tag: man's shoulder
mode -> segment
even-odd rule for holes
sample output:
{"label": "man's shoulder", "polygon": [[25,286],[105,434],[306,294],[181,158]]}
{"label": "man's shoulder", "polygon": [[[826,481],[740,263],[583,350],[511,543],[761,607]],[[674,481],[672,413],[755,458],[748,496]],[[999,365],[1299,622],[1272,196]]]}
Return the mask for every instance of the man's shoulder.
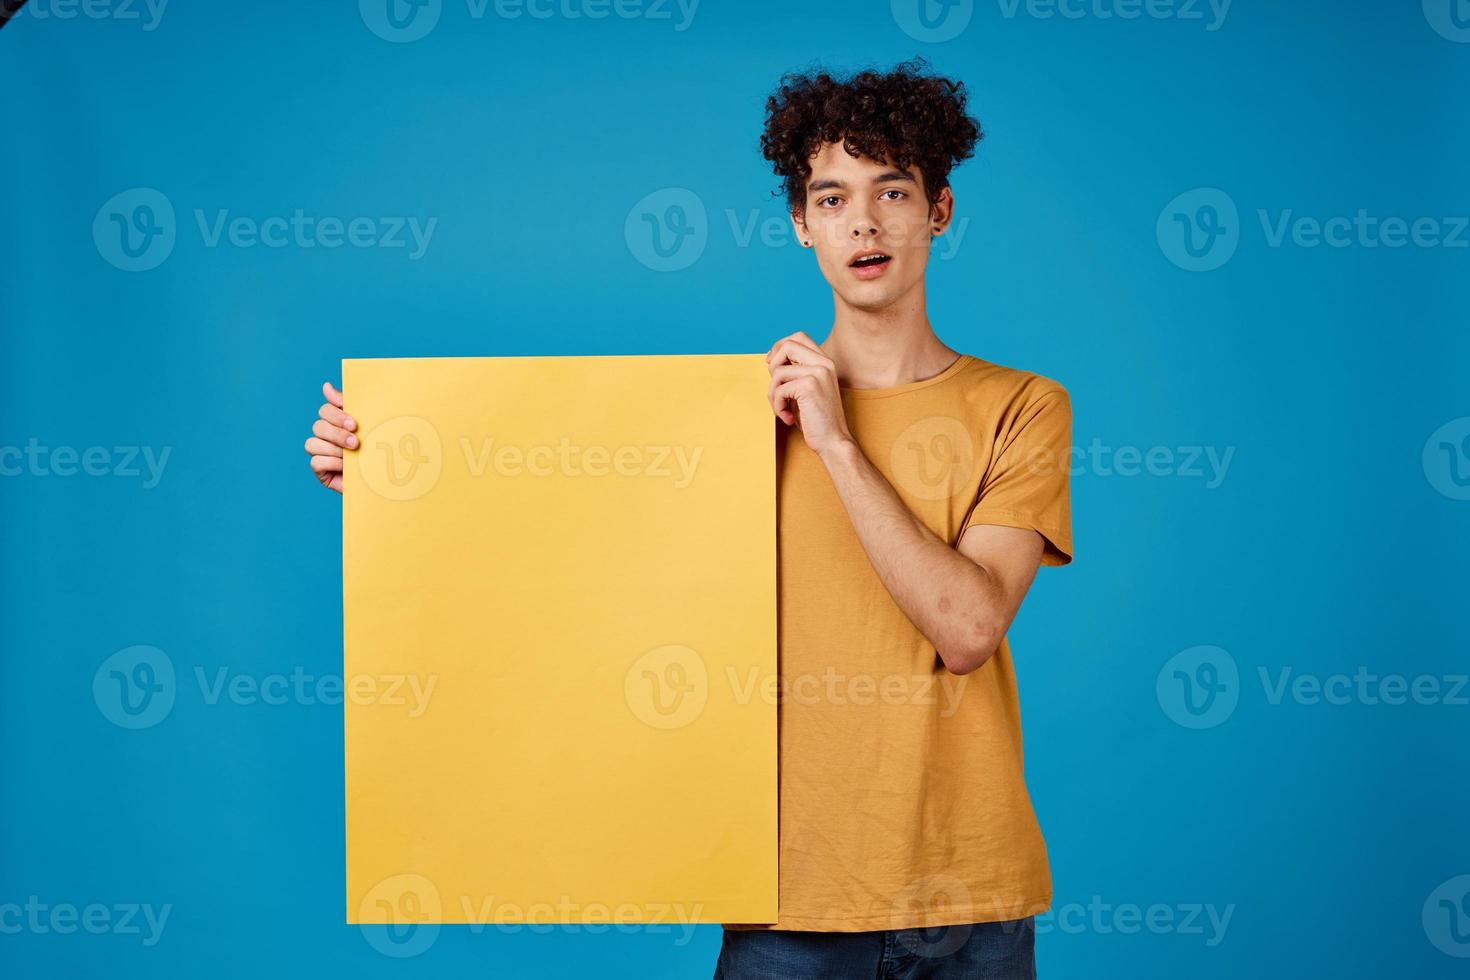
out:
{"label": "man's shoulder", "polygon": [[1001,365],[970,354],[969,361],[962,375],[967,387],[967,395],[976,400],[1025,407],[1043,403],[1057,403],[1059,407],[1069,407],[1069,393],[1061,382],[1036,372]]}

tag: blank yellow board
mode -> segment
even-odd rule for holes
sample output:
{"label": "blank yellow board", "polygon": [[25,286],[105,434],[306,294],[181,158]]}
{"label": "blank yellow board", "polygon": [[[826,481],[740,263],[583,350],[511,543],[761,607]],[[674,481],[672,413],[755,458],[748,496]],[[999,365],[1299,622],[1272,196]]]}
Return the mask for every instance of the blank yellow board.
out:
{"label": "blank yellow board", "polygon": [[776,651],[774,421],[765,397],[768,377],[761,355],[347,359],[342,372],[347,411],[358,421],[359,450],[345,454],[343,524],[346,853],[347,921],[352,924],[774,922],[777,909],[777,822]]}

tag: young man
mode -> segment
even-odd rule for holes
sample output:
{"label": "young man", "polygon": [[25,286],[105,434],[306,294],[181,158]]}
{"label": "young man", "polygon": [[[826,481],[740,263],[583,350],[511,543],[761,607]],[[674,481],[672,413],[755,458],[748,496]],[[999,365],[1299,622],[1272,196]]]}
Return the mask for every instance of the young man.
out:
{"label": "young man", "polygon": [[[1017,691],[1006,633],[1040,565],[1062,565],[1072,558],[1066,459],[1071,445],[1067,392],[1055,381],[956,353],[939,340],[926,317],[925,274],[931,243],[953,219],[950,168],[970,156],[982,132],[967,114],[965,88],[909,62],[885,74],[787,76],[769,101],[762,150],[784,182],[793,226],[832,289],[835,319],[822,344],[800,331],[778,341],[768,354],[772,411],[785,423],[779,443],[780,801],[779,922],[726,925],[716,980],[1035,977],[1033,916],[1049,907],[1051,892],[1046,850],[1024,785]],[[306,449],[319,480],[340,492],[341,451],[358,448],[340,393],[330,385]]]}

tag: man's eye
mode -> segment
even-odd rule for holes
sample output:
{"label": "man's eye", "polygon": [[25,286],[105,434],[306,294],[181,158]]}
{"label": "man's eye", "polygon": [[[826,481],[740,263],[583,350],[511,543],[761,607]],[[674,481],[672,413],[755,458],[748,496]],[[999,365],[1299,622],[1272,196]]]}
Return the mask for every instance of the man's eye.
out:
{"label": "man's eye", "polygon": [[883,197],[889,195],[894,195],[890,200],[900,200],[905,196],[904,193],[898,190],[893,190],[891,189],[884,192],[880,197]]}
{"label": "man's eye", "polygon": [[836,196],[830,196],[822,198],[819,202],[819,205],[823,207],[830,207],[835,206],[835,202],[840,201],[840,198]]}

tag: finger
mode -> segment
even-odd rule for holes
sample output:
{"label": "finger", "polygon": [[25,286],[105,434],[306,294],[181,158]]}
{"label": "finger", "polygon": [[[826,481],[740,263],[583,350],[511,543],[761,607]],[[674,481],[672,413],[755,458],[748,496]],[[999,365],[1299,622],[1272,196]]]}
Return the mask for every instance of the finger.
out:
{"label": "finger", "polygon": [[778,399],[773,400],[773,410],[776,416],[783,422],[788,425],[796,425],[796,414],[791,405],[786,399]]}
{"label": "finger", "polygon": [[819,353],[822,353],[820,346],[816,341],[803,331],[798,331],[789,338],[795,342],[800,343]]}
{"label": "finger", "polygon": [[822,352],[789,339],[785,339],[778,343],[771,353],[775,363],[807,364],[818,367],[830,368],[832,364],[831,360]]}
{"label": "finger", "polygon": [[804,331],[796,331],[781,338],[777,343],[788,341],[796,342],[815,350],[820,351],[820,345],[816,342]]}
{"label": "finger", "polygon": [[304,449],[311,456],[326,455],[342,456],[342,448],[323,439],[314,436],[305,440]]}
{"label": "finger", "polygon": [[314,435],[326,441],[346,449],[358,449],[358,440],[355,435],[324,420],[319,419],[313,426],[312,430]]}
{"label": "finger", "polygon": [[818,354],[822,354],[819,346],[807,335],[803,332],[798,332],[779,339],[767,354],[767,361],[771,360],[781,346],[788,343],[794,343],[808,348]]}
{"label": "finger", "polygon": [[773,344],[767,355],[767,359],[770,360],[784,344],[791,343],[799,343],[797,338],[801,334],[791,334],[780,338]]}
{"label": "finger", "polygon": [[805,377],[797,377],[777,385],[773,392],[773,396],[785,398],[794,402],[799,402],[800,398],[811,391],[810,381]]}
{"label": "finger", "polygon": [[768,399],[773,399],[775,392],[780,385],[798,378],[811,377],[817,369],[811,366],[803,365],[783,364],[772,366],[771,371],[771,380],[768,386]]}
{"label": "finger", "polygon": [[805,347],[816,353],[825,357],[825,352],[822,351],[819,344],[803,331],[799,331],[788,336],[787,340]]}
{"label": "finger", "polygon": [[794,424],[796,420],[796,414],[799,410],[799,399],[806,382],[799,378],[780,384],[774,389],[772,396],[775,402],[783,405],[784,413],[779,409],[777,414],[790,424]]}
{"label": "finger", "polygon": [[334,474],[324,483],[328,488],[340,494],[343,492],[343,478],[341,474]]}
{"label": "finger", "polygon": [[799,363],[830,363],[830,359],[827,354],[808,337],[803,334],[799,334],[789,338],[785,342],[796,356],[792,359]]}
{"label": "finger", "polygon": [[321,456],[312,456],[310,461],[312,470],[317,473],[342,472],[343,466],[343,458],[338,456],[319,455]]}
{"label": "finger", "polygon": [[778,384],[773,382],[768,389],[768,401],[777,417],[789,425],[794,423],[794,410],[796,406],[791,400],[777,395]]}
{"label": "finger", "polygon": [[355,431],[357,426],[355,420],[345,412],[333,405],[329,403],[322,405],[319,410],[319,417],[331,424],[349,431]]}
{"label": "finger", "polygon": [[329,403],[338,408],[342,408],[344,404],[342,393],[337,389],[329,381],[323,383],[323,393]]}
{"label": "finger", "polygon": [[777,384],[800,377],[816,377],[820,370],[817,366],[811,365],[789,364],[780,364],[771,366],[770,371],[773,387]]}
{"label": "finger", "polygon": [[773,385],[771,390],[766,392],[766,399],[770,404],[770,410],[775,411],[777,417],[788,425],[791,425],[791,410],[787,407],[785,398],[780,398],[776,397],[776,389]]}

